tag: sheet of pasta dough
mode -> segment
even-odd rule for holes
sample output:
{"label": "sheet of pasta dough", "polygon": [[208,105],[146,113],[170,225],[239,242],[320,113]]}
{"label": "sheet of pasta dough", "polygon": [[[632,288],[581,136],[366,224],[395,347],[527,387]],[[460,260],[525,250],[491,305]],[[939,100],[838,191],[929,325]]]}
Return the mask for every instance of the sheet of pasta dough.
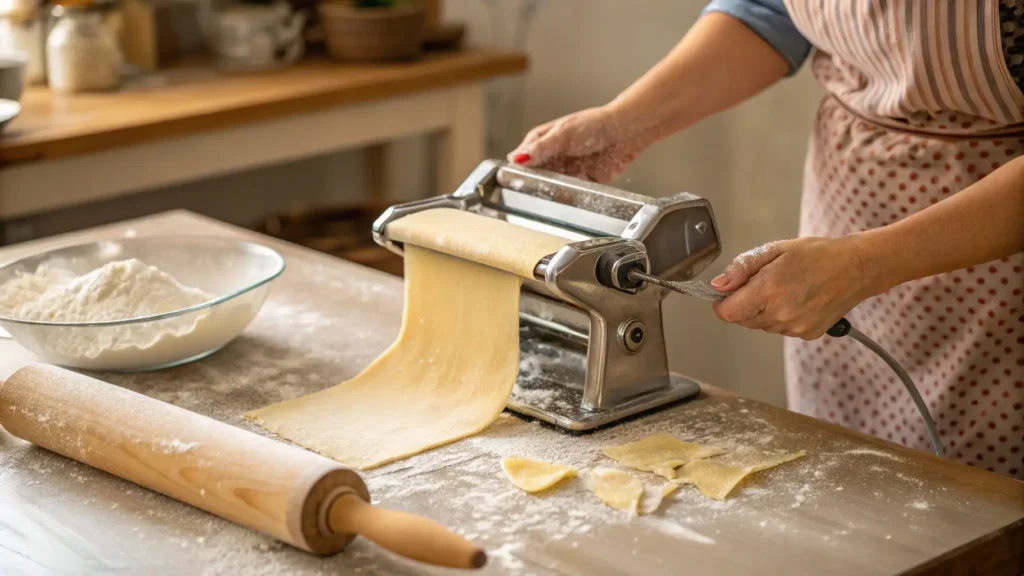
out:
{"label": "sheet of pasta dough", "polygon": [[441,208],[410,215],[388,225],[391,238],[405,242],[405,307],[400,335],[390,347],[355,378],[331,388],[250,412],[245,416],[285,438],[358,469],[370,469],[478,433],[488,426],[504,409],[519,371],[519,330],[518,311],[521,277],[531,272],[539,260],[566,245],[567,240],[478,215]]}

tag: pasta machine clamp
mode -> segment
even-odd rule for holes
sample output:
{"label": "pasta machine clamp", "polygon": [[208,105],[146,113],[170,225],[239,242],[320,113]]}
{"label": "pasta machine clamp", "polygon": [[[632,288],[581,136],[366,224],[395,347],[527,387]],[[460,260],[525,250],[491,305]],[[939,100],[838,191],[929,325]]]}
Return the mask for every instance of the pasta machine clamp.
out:
{"label": "pasta machine clamp", "polygon": [[720,240],[709,201],[687,193],[659,199],[497,160],[488,160],[479,165],[453,194],[392,206],[373,225],[374,240],[396,253],[403,254],[402,244],[388,237],[388,224],[411,213],[440,207],[464,210],[567,238],[571,242],[536,265],[533,278],[524,279],[520,304],[520,373],[508,404],[510,410],[570,430],[589,430],[696,395],[701,387],[694,381],[669,370],[662,317],[662,302],[669,292],[665,287],[629,278],[631,270],[678,282],[693,279],[720,254]]}

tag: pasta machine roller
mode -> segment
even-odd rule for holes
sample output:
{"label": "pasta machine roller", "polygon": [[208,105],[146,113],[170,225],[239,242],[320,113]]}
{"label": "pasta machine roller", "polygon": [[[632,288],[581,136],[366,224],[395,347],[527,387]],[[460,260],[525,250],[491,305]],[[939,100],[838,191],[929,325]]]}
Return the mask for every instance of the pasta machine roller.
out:
{"label": "pasta machine roller", "polygon": [[451,208],[469,211],[570,239],[570,243],[537,264],[533,278],[524,279],[520,308],[520,373],[508,404],[510,410],[570,430],[590,430],[699,393],[698,383],[669,371],[662,318],[662,302],[669,290],[655,284],[630,280],[630,270],[650,274],[669,282],[693,279],[720,254],[720,242],[710,202],[686,192],[665,198],[654,198],[537,169],[527,168],[497,160],[488,160],[479,165],[453,194],[392,206],[373,224],[374,241],[401,255],[402,245],[388,237],[388,224],[411,213],[436,208]]}

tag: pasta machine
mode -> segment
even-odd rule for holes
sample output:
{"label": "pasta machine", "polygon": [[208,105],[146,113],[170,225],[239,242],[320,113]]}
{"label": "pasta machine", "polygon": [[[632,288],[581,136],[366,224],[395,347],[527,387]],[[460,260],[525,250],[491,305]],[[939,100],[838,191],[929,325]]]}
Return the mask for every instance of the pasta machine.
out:
{"label": "pasta machine", "polygon": [[388,237],[388,224],[414,212],[437,208],[465,210],[567,238],[572,242],[536,265],[533,278],[524,279],[520,307],[520,373],[508,404],[510,410],[566,429],[579,431],[593,429],[698,394],[698,383],[669,371],[662,318],[662,301],[669,292],[665,287],[637,279],[645,275],[670,282],[693,279],[720,254],[720,242],[710,202],[686,192],[665,198],[653,198],[541,170],[526,168],[495,159],[481,163],[453,194],[393,206],[385,211],[372,226],[375,241],[401,256],[402,245]]}

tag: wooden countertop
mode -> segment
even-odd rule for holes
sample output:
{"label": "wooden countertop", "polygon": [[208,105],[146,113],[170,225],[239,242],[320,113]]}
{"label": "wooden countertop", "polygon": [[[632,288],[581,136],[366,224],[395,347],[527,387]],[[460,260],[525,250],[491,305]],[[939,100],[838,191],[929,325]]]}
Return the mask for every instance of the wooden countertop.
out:
{"label": "wooden countertop", "polygon": [[[590,435],[569,435],[506,415],[480,435],[363,474],[377,503],[429,516],[469,536],[488,549],[492,561],[480,574],[554,575],[763,574],[1020,574],[1024,568],[1024,484],[707,387],[699,398]],[[396,559],[360,538],[334,558],[316,558],[182,504],[17,440],[0,429],[0,574],[246,574],[456,574]],[[242,412],[318,390],[352,377],[392,342],[399,328],[403,287],[397,278],[180,211],[0,250],[0,262],[62,244],[137,234],[178,233],[248,237],[280,249],[288,269],[274,284],[264,309],[242,337],[215,356],[187,366],[147,374],[98,376],[108,381],[252,431]],[[688,486],[672,494],[656,515],[636,517],[605,507],[576,480],[537,497],[510,486],[499,467],[501,456],[524,456],[587,468],[613,465],[599,449],[661,432],[720,445],[808,451],[807,457],[753,477],[724,502],[710,501]],[[30,361],[14,343],[0,339],[0,366]]]}
{"label": "wooden countertop", "polygon": [[22,97],[22,113],[0,133],[0,165],[39,159],[64,157],[254,122],[333,107],[386,98],[525,71],[528,59],[522,54],[476,49],[427,55],[416,62],[379,65],[340,64],[324,59],[310,59],[285,70],[249,75],[223,75],[206,66],[183,66],[129,81],[117,92],[68,96],[53,95],[46,88],[28,87]]}

